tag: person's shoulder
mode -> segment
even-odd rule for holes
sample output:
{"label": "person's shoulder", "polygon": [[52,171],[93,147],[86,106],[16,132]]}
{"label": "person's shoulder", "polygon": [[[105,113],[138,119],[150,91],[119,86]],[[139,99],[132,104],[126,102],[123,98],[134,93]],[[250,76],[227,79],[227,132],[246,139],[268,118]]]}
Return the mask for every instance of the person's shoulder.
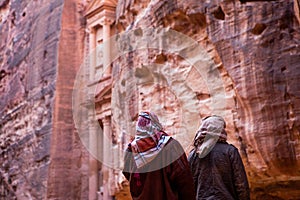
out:
{"label": "person's shoulder", "polygon": [[164,148],[167,151],[169,151],[176,154],[176,155],[179,154],[180,154],[180,155],[184,153],[184,150],[182,146],[179,141],[172,137],[170,137]]}
{"label": "person's shoulder", "polygon": [[237,155],[235,154],[239,153],[239,151],[237,147],[232,144],[228,144],[228,151],[230,155]]}
{"label": "person's shoulder", "polygon": [[215,144],[223,147],[234,149],[235,148],[236,148],[233,144],[229,144],[228,142],[218,142]]}
{"label": "person's shoulder", "polygon": [[236,147],[232,144],[228,144],[228,145],[230,149],[236,151],[234,150],[238,150],[237,147]]}
{"label": "person's shoulder", "polygon": [[230,144],[226,142],[224,142],[218,143],[220,142],[216,143],[216,148],[213,148],[218,151],[223,151],[231,153],[238,150],[237,149],[233,144]]}
{"label": "person's shoulder", "polygon": [[177,140],[171,136],[167,136],[170,137],[170,138],[168,142],[169,143],[171,143],[176,144],[174,143],[180,144],[178,140]]}
{"label": "person's shoulder", "polygon": [[182,148],[182,146],[179,141],[172,137],[170,137],[170,138],[166,144],[167,145],[177,147]]}

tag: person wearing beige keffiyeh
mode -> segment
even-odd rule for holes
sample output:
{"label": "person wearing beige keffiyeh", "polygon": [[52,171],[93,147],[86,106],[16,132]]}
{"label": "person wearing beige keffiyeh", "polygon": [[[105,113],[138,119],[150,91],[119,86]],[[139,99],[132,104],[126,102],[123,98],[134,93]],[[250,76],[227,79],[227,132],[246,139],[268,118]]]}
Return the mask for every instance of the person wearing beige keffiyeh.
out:
{"label": "person wearing beige keffiyeh", "polygon": [[226,142],[227,138],[227,134],[225,130],[226,126],[226,124],[223,118],[219,116],[214,115],[204,118],[202,123],[199,128],[196,134],[194,141],[194,145],[196,149],[197,155],[201,158],[205,157],[211,150],[217,142]]}
{"label": "person wearing beige keffiyeh", "polygon": [[241,158],[237,148],[231,144],[226,143],[227,135],[225,130],[226,124],[222,117],[213,115],[203,119],[198,131],[197,132],[194,139],[194,149],[189,154],[188,159],[192,173],[195,187],[195,191],[197,191],[196,198],[198,200],[210,199],[242,200],[250,200],[249,186],[245,169]]}

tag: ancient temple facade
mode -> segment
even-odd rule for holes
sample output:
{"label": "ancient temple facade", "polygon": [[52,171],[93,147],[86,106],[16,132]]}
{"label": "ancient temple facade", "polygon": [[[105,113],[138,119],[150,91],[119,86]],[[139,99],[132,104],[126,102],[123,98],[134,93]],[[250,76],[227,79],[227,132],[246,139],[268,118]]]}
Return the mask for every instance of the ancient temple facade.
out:
{"label": "ancient temple facade", "polygon": [[[167,132],[182,143],[186,151],[190,150],[193,137],[201,118],[214,112],[223,116],[232,124],[232,117],[226,103],[220,107],[219,103],[229,101],[226,95],[223,82],[218,70],[219,63],[214,62],[213,58],[192,38],[187,39],[178,32],[165,29],[152,29],[144,25],[127,31],[117,26],[116,1],[90,1],[85,10],[86,24],[86,44],[85,61],[81,71],[86,75],[86,91],[80,95],[87,96],[86,101],[88,105],[86,110],[89,122],[86,143],[86,147],[90,153],[89,158],[89,199],[112,199],[120,190],[126,181],[121,172],[122,166],[123,153],[130,138],[135,133],[134,125],[139,110],[151,110],[158,114],[164,125]],[[207,73],[210,67],[217,76],[212,76],[208,79]],[[183,43],[173,45],[173,38]],[[185,53],[173,50],[179,48],[184,49]],[[182,69],[178,72],[177,65],[182,65]],[[134,43],[139,40],[139,45]],[[220,99],[215,99],[218,94]],[[214,100],[214,105],[210,102]]]}
{"label": "ancient temple facade", "polygon": [[[109,199],[115,196],[124,180],[121,173],[122,163],[122,155],[127,143],[134,132],[134,124],[138,112],[143,109],[155,111],[162,121],[168,133],[180,141],[186,151],[190,151],[192,139],[202,117],[213,114],[218,114],[224,117],[227,123],[227,127],[229,142],[238,147],[243,158],[253,190],[256,178],[261,175],[256,174],[256,165],[267,170],[268,162],[263,157],[264,147],[259,152],[251,149],[260,149],[261,143],[268,142],[264,139],[259,140],[251,133],[262,129],[248,122],[256,122],[254,111],[248,108],[253,106],[253,102],[246,98],[247,94],[245,90],[249,82],[245,79],[239,79],[235,67],[229,67],[225,47],[220,47],[217,43],[227,39],[215,33],[232,17],[230,7],[239,4],[241,10],[258,3],[262,7],[272,7],[270,2],[240,1],[232,4],[219,1],[219,6],[215,7],[205,3],[196,9],[192,8],[195,2],[190,4],[179,1],[175,2],[140,2],[126,1],[122,2],[112,1],[90,1],[85,12],[88,42],[88,62],[89,84],[88,90],[90,97],[94,98],[94,114],[90,113],[89,118],[90,123],[94,117],[99,124],[100,130],[89,124],[89,146],[98,155],[90,155],[89,198]],[[242,44],[250,45],[249,41],[254,40],[264,32],[267,26],[257,18],[257,22],[252,24],[245,30],[250,31],[246,35],[240,34],[236,39],[233,46],[225,43],[234,55],[240,55],[231,61],[235,63],[237,68],[242,65],[255,66],[254,75],[263,68],[251,64],[240,53],[245,51]],[[290,11],[295,12],[294,19],[296,24],[299,19],[299,1],[294,1]],[[239,73],[249,74],[250,68],[246,68]],[[234,35],[231,29],[225,29],[226,34]],[[278,164],[274,164],[273,173],[277,173]],[[265,133],[261,138],[270,137],[270,133]],[[254,92],[257,94],[265,90],[261,88]],[[260,80],[256,75],[249,80]],[[297,133],[293,131],[293,141]],[[208,5],[209,12],[203,8]],[[296,144],[295,151],[300,147]],[[250,145],[251,141],[258,141]],[[291,159],[289,165],[293,166]],[[126,44],[131,47],[126,49]],[[263,109],[268,109],[266,104]],[[294,117],[289,117],[290,122]],[[117,49],[121,54],[116,53]]]}
{"label": "ancient temple facade", "polygon": [[[94,101],[89,111],[89,122],[96,121],[95,123],[90,123],[88,132],[89,138],[89,146],[95,154],[91,154],[89,160],[89,199],[111,199],[115,194],[118,173],[112,168],[111,164],[113,161],[113,153],[111,149],[113,134],[111,122],[112,118],[111,104],[112,76],[112,67],[110,62],[110,44],[107,42],[115,32],[116,9],[117,1],[107,1],[92,1],[88,4],[85,12],[85,16],[87,21],[87,31],[88,47],[86,54],[88,61],[84,68],[88,69],[88,86],[87,91],[88,93]],[[103,130],[99,132],[94,126],[99,126]]]}

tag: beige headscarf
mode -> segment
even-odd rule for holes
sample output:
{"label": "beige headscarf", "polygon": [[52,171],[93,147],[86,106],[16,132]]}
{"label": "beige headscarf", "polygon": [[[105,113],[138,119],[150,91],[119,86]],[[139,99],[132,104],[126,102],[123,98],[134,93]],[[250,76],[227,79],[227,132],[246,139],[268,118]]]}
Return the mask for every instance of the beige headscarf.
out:
{"label": "beige headscarf", "polygon": [[214,115],[204,118],[196,134],[194,141],[194,145],[196,149],[196,152],[200,158],[202,158],[206,156],[212,149],[217,142],[226,142],[227,138],[227,134],[225,130],[226,124],[223,118],[219,116]]}

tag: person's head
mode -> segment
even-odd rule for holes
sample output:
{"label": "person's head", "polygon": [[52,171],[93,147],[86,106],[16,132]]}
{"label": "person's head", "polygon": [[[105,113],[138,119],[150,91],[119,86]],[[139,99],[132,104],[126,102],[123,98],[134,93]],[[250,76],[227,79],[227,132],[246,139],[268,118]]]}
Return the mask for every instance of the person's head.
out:
{"label": "person's head", "polygon": [[141,133],[153,133],[154,130],[159,131],[163,130],[162,129],[162,126],[160,122],[159,121],[158,117],[152,112],[147,111],[143,111],[139,113],[139,116],[136,125],[136,130]]}
{"label": "person's head", "polygon": [[197,132],[195,137],[195,141],[194,145],[197,146],[200,142],[201,144],[206,136],[211,137],[209,136],[215,137],[219,137],[224,141],[226,141],[227,137],[227,134],[225,130],[226,126],[226,122],[225,121],[221,116],[214,115],[206,117],[203,120],[202,118],[202,122]]}
{"label": "person's head", "polygon": [[220,116],[214,115],[206,117],[203,119],[198,131],[211,131],[215,133],[220,133],[226,128],[226,124],[224,119]]}

